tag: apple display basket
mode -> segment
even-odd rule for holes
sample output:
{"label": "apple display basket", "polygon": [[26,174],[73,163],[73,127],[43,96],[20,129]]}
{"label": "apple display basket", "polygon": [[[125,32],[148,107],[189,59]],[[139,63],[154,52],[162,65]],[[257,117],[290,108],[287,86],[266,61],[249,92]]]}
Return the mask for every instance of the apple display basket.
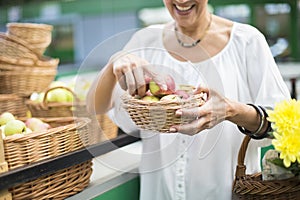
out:
{"label": "apple display basket", "polygon": [[175,115],[176,110],[183,108],[187,108],[198,107],[204,104],[205,100],[204,99],[204,94],[202,93],[194,95],[187,99],[183,99],[179,101],[158,101],[154,102],[146,101],[133,97],[126,93],[122,97],[123,107],[127,112],[131,118],[139,128],[143,129],[156,131],[161,132],[169,132],[169,130],[172,125],[176,125],[188,123],[195,119],[179,117]]}
{"label": "apple display basket", "polygon": [[[51,158],[67,153],[83,148],[89,144],[89,135],[88,124],[90,123],[90,119],[86,118],[66,118],[63,125],[61,120],[60,124],[56,124],[58,127],[53,127],[56,125],[51,123],[51,119],[48,120],[44,117],[43,121],[50,124],[53,128],[51,128],[45,131],[28,133],[26,134],[17,134],[10,136],[8,136],[3,139],[3,143],[5,159],[8,165],[8,169],[13,169],[19,167],[39,161]],[[52,122],[56,120],[55,118]]]}
{"label": "apple display basket", "polygon": [[27,97],[22,97],[15,94],[0,94],[0,113],[9,112],[18,117],[25,117],[27,113],[28,109],[25,104]]}
{"label": "apple display basket", "polygon": [[[39,102],[31,100],[26,101],[26,104],[31,113],[33,117],[69,117],[74,116],[76,112],[76,117],[83,116],[87,114],[85,102],[80,102],[80,101],[75,93],[70,89],[66,87],[62,86],[56,86],[58,87],[47,88],[47,89],[43,91],[45,92],[44,97],[42,102]],[[48,93],[56,89],[64,89],[71,93],[72,94],[74,98],[74,102],[47,102]]]}
{"label": "apple display basket", "polygon": [[298,200],[300,197],[300,181],[298,177],[281,180],[262,180],[262,176],[260,172],[253,174],[246,174],[246,167],[244,163],[245,156],[248,145],[250,138],[249,136],[245,136],[245,137],[239,151],[238,158],[238,164],[236,169],[235,178],[233,185],[233,199],[248,200]]}
{"label": "apple display basket", "polygon": [[52,34],[53,26],[48,24],[34,23],[8,23],[7,26],[7,34],[11,36],[15,36],[27,42],[29,47],[37,53],[37,54],[42,55],[51,42],[52,38]]}
{"label": "apple display basket", "polygon": [[11,65],[4,63],[0,63],[0,93],[5,94],[9,94],[13,93],[22,96],[30,96],[34,92],[40,92],[46,89],[54,79],[57,73],[57,69],[53,67],[54,68],[45,68],[41,69],[40,67],[20,67]]}

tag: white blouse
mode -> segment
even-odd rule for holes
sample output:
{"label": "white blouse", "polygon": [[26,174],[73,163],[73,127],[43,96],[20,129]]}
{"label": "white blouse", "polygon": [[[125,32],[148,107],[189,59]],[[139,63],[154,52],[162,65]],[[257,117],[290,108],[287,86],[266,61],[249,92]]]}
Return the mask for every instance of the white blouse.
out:
{"label": "white blouse", "polygon": [[[139,169],[141,179],[140,200],[147,200],[222,200],[231,199],[231,192],[236,168],[238,151],[244,136],[238,129],[236,125],[228,121],[224,121],[211,129],[205,130],[193,136],[188,136],[180,133],[168,134],[161,134],[143,130],[141,132],[143,147],[142,157]],[[252,103],[264,106],[273,107],[274,103],[290,97],[287,87],[283,80],[264,37],[258,30],[248,24],[234,23],[229,42],[221,52],[211,58],[199,63],[182,62],[175,59],[163,48],[162,37],[163,25],[154,25],[141,30],[136,33],[125,48],[145,58],[162,72],[171,73],[177,82],[196,85],[203,84],[216,90],[228,98],[246,103]],[[123,92],[118,85],[114,92],[115,106],[111,116],[115,123],[127,133],[137,129],[123,108],[119,97]],[[247,150],[246,159],[247,173],[260,171],[259,146],[270,144],[269,139],[257,141],[251,140]],[[206,54],[201,49],[198,54]]]}

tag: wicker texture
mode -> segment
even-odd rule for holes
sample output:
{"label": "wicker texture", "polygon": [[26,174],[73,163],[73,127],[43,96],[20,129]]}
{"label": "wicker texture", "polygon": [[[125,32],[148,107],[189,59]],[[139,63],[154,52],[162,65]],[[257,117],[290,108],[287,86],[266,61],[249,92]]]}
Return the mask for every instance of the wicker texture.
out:
{"label": "wicker texture", "polygon": [[9,36],[3,33],[0,33],[0,61],[9,63],[13,64],[26,65],[33,65],[39,58],[38,54],[37,54],[32,50],[29,48],[27,43],[14,36]]}
{"label": "wicker texture", "polygon": [[9,112],[18,117],[22,117],[26,116],[28,109],[25,104],[26,97],[21,97],[14,94],[0,94],[0,113]]}
{"label": "wicker texture", "polygon": [[180,101],[162,101],[152,102],[140,100],[133,97],[127,94],[122,96],[123,106],[137,126],[142,129],[151,130],[161,132],[165,132],[165,133],[169,132],[169,128],[173,125],[185,124],[190,122],[196,118],[183,118],[175,116],[176,109],[184,108],[188,108],[201,106],[205,102],[203,98],[203,94],[199,94],[192,96],[188,99],[184,99]]}
{"label": "wicker texture", "polygon": [[105,114],[101,115],[91,116],[91,123],[89,124],[90,136],[90,144],[95,144],[104,141],[116,138],[118,134],[118,128],[116,124]]}
{"label": "wicker texture", "polygon": [[34,92],[41,92],[47,88],[54,79],[57,73],[57,68],[46,68],[48,69],[37,67],[23,68],[22,70],[18,70],[18,67],[13,66],[0,63],[0,94],[17,94],[21,96],[30,96]]}
{"label": "wicker texture", "polygon": [[282,180],[275,180],[263,181],[262,178],[261,173],[259,173],[248,175],[245,174],[246,168],[244,161],[246,152],[250,138],[249,136],[245,136],[238,155],[238,164],[236,169],[235,180],[233,184],[233,199],[250,200],[300,200],[300,180],[297,178],[293,178]]}
{"label": "wicker texture", "polygon": [[51,25],[46,24],[28,23],[8,23],[7,26],[7,34],[11,36],[15,36],[20,38],[28,43],[28,47],[37,53],[37,54],[42,55],[51,42],[52,38],[52,34],[53,26]]}
{"label": "wicker texture", "polygon": [[[26,104],[31,113],[32,117],[70,117],[74,115],[77,117],[86,115],[86,107],[84,102],[80,102],[80,101],[75,93],[70,89],[66,87],[62,86],[58,86],[58,87],[47,88],[47,89],[43,91],[45,92],[44,97],[42,102],[38,102],[30,100],[26,101]],[[73,96],[75,101],[74,102],[47,102],[47,99],[49,92],[56,89],[64,89],[70,92]],[[76,115],[73,113],[76,112]]]}
{"label": "wicker texture", "polygon": [[37,200],[50,199],[61,200],[78,193],[87,187],[90,181],[90,177],[92,173],[92,162],[90,159],[89,161],[61,170],[49,175],[25,183],[9,189],[11,193],[14,200],[21,200],[26,199]]}
{"label": "wicker texture", "polygon": [[[35,132],[28,134],[17,134],[4,138],[4,149],[5,159],[8,164],[9,169],[19,167],[42,160],[54,157],[76,150],[80,149],[89,144],[89,139],[88,124],[91,121],[87,118],[79,118],[74,120],[70,122],[68,117],[67,125],[49,129],[43,132]],[[50,123],[52,126],[54,125]]]}

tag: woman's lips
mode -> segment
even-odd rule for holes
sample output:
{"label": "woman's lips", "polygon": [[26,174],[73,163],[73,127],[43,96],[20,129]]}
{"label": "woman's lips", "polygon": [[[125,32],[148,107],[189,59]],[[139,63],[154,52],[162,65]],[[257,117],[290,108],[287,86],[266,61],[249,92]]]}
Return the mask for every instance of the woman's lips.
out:
{"label": "woman's lips", "polygon": [[185,6],[174,5],[175,8],[178,14],[184,15],[189,14],[194,6],[195,5]]}

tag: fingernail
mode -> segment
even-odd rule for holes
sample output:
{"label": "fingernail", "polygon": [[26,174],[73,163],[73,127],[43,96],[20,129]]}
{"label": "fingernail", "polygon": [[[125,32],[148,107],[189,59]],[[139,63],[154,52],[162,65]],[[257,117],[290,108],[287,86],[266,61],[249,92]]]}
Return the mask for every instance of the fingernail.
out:
{"label": "fingernail", "polygon": [[172,127],[168,130],[171,132],[177,132],[176,128]]}

